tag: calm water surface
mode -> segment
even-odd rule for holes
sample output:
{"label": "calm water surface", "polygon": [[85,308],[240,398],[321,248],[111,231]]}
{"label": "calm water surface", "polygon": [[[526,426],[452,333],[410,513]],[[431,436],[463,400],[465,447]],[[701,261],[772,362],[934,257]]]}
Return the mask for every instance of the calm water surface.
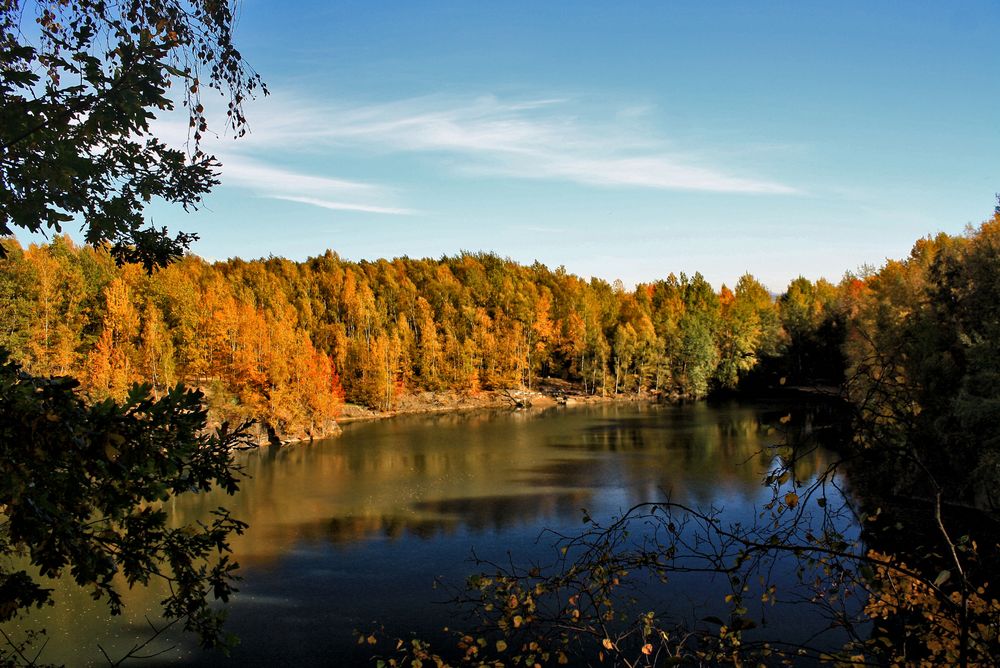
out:
{"label": "calm water surface", "polygon": [[[177,647],[149,664],[216,665],[335,665],[362,661],[351,632],[384,624],[389,634],[415,632],[427,636],[456,621],[434,579],[458,585],[477,568],[469,561],[473,549],[483,557],[550,563],[556,555],[546,528],[565,533],[580,532],[583,507],[596,518],[609,518],[644,500],[670,499],[702,508],[723,507],[728,520],[750,519],[771,494],[759,482],[776,458],[772,446],[781,440],[775,429],[788,406],[696,403],[682,406],[624,404],[523,411],[485,411],[408,417],[346,425],[340,439],[246,452],[240,458],[249,476],[236,497],[217,494],[174,501],[172,511],[179,521],[190,521],[223,504],[252,526],[245,536],[235,538],[232,545],[244,579],[230,606],[227,629],[242,639],[230,657],[200,651],[190,637],[159,638],[149,651]],[[115,657],[149,634],[144,616],[156,614],[158,593],[138,589],[125,595],[130,617],[108,625],[102,608],[81,591],[59,591],[59,605],[36,616],[52,636],[40,659],[72,665],[103,664],[98,642]],[[695,619],[724,611],[722,584],[699,581],[673,584],[668,606],[677,616]],[[826,455],[819,450],[799,463],[798,475],[806,479],[826,466]],[[777,610],[773,616],[774,629],[790,622]]]}

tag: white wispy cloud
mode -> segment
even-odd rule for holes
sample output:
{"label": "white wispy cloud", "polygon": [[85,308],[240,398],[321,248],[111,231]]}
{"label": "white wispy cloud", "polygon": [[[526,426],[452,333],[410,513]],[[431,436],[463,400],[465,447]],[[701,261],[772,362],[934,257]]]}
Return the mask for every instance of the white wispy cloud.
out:
{"label": "white wispy cloud", "polygon": [[778,181],[741,174],[708,163],[691,154],[673,151],[668,140],[634,121],[648,122],[647,107],[624,107],[603,120],[585,119],[575,114],[572,100],[550,99],[504,101],[492,96],[465,99],[433,96],[373,105],[325,106],[285,95],[261,123],[255,123],[247,145],[274,150],[293,148],[304,151],[339,150],[362,150],[384,152],[416,152],[450,157],[449,164],[466,173],[489,174],[520,178],[561,180],[595,186],[742,193],[787,194],[798,192],[796,188]]}
{"label": "white wispy cloud", "polygon": [[257,160],[236,153],[232,153],[222,159],[222,169],[224,178],[227,183],[263,190],[275,191],[282,193],[307,193],[320,194],[341,193],[365,195],[376,195],[381,190],[378,186],[367,183],[307,174],[264,164]]}
{"label": "white wispy cloud", "polygon": [[388,215],[413,215],[417,211],[392,205],[389,189],[375,184],[305,173],[266,164],[259,160],[232,151],[221,157],[223,183],[248,189],[258,196],[270,199],[295,202],[329,210],[346,211]]}
{"label": "white wispy cloud", "polygon": [[394,215],[411,215],[418,212],[408,209],[344,202],[340,202],[317,198],[288,195],[266,195],[264,196],[273,199],[295,202],[332,210],[356,211],[361,212]]}
{"label": "white wispy cloud", "polygon": [[[202,149],[216,156],[221,164],[223,186],[233,186],[247,190],[259,197],[295,202],[325,209],[388,215],[411,215],[419,212],[394,205],[394,194],[390,188],[378,184],[314,173],[279,166],[273,158],[287,158],[281,162],[294,162],[295,156],[288,156],[286,151],[276,149],[272,141],[277,137],[287,136],[294,127],[295,114],[277,116],[260,114],[263,132],[256,136],[252,134],[238,141],[232,141],[222,134],[218,136],[209,135],[202,141]],[[157,121],[156,133],[169,144],[183,147],[189,140],[187,128],[175,119]],[[288,147],[302,149],[298,141],[290,141]],[[223,128],[225,123],[219,121],[210,127]],[[316,119],[300,117],[303,122]]]}
{"label": "white wispy cloud", "polygon": [[[582,114],[586,106],[573,99],[550,97],[503,99],[494,96],[466,97],[427,96],[377,104],[325,104],[279,92],[256,103],[249,134],[235,142],[208,136],[203,147],[220,158],[224,186],[245,189],[257,197],[293,202],[326,210],[397,216],[420,213],[399,203],[400,193],[384,185],[340,176],[353,158],[407,153],[418,155],[430,165],[473,177],[489,176],[570,182],[588,186],[735,193],[790,194],[798,191],[787,184],[726,169],[695,153],[677,151],[663,132],[649,125],[656,119],[651,106],[640,105],[612,107],[604,117]],[[159,134],[182,144],[188,133],[187,125],[162,123]]]}

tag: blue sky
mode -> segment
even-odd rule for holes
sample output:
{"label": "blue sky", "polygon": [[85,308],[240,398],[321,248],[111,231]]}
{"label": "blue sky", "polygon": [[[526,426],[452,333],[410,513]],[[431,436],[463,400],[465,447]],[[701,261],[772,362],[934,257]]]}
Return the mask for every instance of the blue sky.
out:
{"label": "blue sky", "polygon": [[281,255],[300,260],[330,248],[346,258],[425,257],[478,249],[631,284],[698,270],[718,287],[749,271],[778,292],[795,276],[838,278],[847,270],[905,255],[916,238],[939,231],[954,233],[989,216],[1000,181],[1000,2],[915,3],[429,2],[280,2],[245,0],[236,34],[243,54],[269,84],[273,95],[248,105],[252,134],[243,140],[208,142],[224,163],[222,184],[195,216],[160,206],[151,210],[154,223],[201,234],[194,252],[211,259]]}

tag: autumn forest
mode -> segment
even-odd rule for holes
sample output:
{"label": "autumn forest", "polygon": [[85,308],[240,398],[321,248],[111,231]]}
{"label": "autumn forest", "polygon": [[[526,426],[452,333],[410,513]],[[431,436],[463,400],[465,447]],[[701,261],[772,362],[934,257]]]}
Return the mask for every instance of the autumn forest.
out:
{"label": "autumn forest", "polygon": [[229,413],[268,420],[285,431],[315,430],[336,416],[342,399],[389,411],[402,392],[453,390],[465,393],[532,386],[540,377],[555,376],[580,383],[586,392],[610,395],[657,392],[681,396],[703,396],[712,388],[730,388],[764,356],[772,355],[836,315],[839,290],[829,283],[797,280],[778,301],[749,274],[734,287],[717,292],[699,275],[674,277],[628,291],[619,283],[583,279],[538,264],[528,267],[492,255],[468,254],[439,260],[343,261],[331,252],[300,264],[279,258],[210,264],[192,255],[149,276],[137,265],[118,266],[104,250],[76,246],[66,237],[56,237],[50,244],[22,249],[8,241],[9,257],[2,265],[2,309],[8,314],[0,342],[33,374],[77,375],[94,398],[122,397],[133,382],[146,382],[159,391],[180,381],[206,388],[214,406]]}
{"label": "autumn forest", "polygon": [[347,262],[330,251],[301,263],[278,258],[210,263],[191,255],[149,275],[138,265],[118,266],[105,249],[76,245],[65,235],[24,249],[14,240],[3,241],[9,254],[0,264],[0,308],[6,315],[0,342],[33,375],[76,375],[93,398],[122,398],[134,382],[148,383],[156,394],[179,382],[204,388],[218,418],[259,418],[285,434],[320,436],[327,433],[344,400],[387,412],[407,393],[447,390],[465,394],[533,386],[548,376],[570,381],[588,395],[686,398],[766,384],[839,385],[847,369],[855,379],[872,373],[864,364],[874,347],[881,352],[945,259],[962,267],[964,249],[997,243],[1000,221],[994,219],[964,236],[918,240],[909,259],[889,262],[879,270],[847,275],[838,283],[797,278],[777,297],[748,273],[733,286],[716,290],[700,276],[675,275],[627,290],[619,281],[588,280],[536,263],[528,267],[488,253],[464,253],[454,257]]}

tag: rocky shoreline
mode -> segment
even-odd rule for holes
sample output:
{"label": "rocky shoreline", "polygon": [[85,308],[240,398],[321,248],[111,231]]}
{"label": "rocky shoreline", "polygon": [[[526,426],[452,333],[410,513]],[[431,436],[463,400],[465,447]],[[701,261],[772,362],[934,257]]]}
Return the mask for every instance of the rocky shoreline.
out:
{"label": "rocky shoreline", "polygon": [[468,394],[454,391],[423,391],[399,396],[393,409],[388,411],[378,411],[356,404],[345,403],[337,420],[324,425],[317,425],[300,433],[286,434],[278,432],[269,425],[258,422],[253,428],[258,445],[283,445],[334,437],[340,434],[340,424],[360,421],[386,419],[402,415],[409,415],[484,409],[517,409],[604,403],[624,401],[656,401],[661,399],[660,395],[651,394],[619,396],[587,394],[580,385],[557,379],[544,379],[533,389],[513,389],[481,391],[473,394]]}
{"label": "rocky shoreline", "polygon": [[[251,429],[252,440],[259,446],[273,445],[277,446],[337,437],[341,432],[340,425],[353,422],[386,419],[398,416],[489,409],[520,409],[622,402],[680,402],[686,398],[675,394],[650,393],[618,395],[595,395],[585,392],[582,385],[558,379],[542,379],[531,389],[484,390],[474,393],[464,393],[456,391],[421,391],[397,396],[393,410],[379,411],[358,404],[344,403],[336,420],[288,433],[277,430],[271,425],[262,420],[255,421]],[[805,396],[842,399],[842,393],[836,386],[775,386],[746,393],[735,392],[728,396]],[[218,427],[219,419],[213,422]]]}

